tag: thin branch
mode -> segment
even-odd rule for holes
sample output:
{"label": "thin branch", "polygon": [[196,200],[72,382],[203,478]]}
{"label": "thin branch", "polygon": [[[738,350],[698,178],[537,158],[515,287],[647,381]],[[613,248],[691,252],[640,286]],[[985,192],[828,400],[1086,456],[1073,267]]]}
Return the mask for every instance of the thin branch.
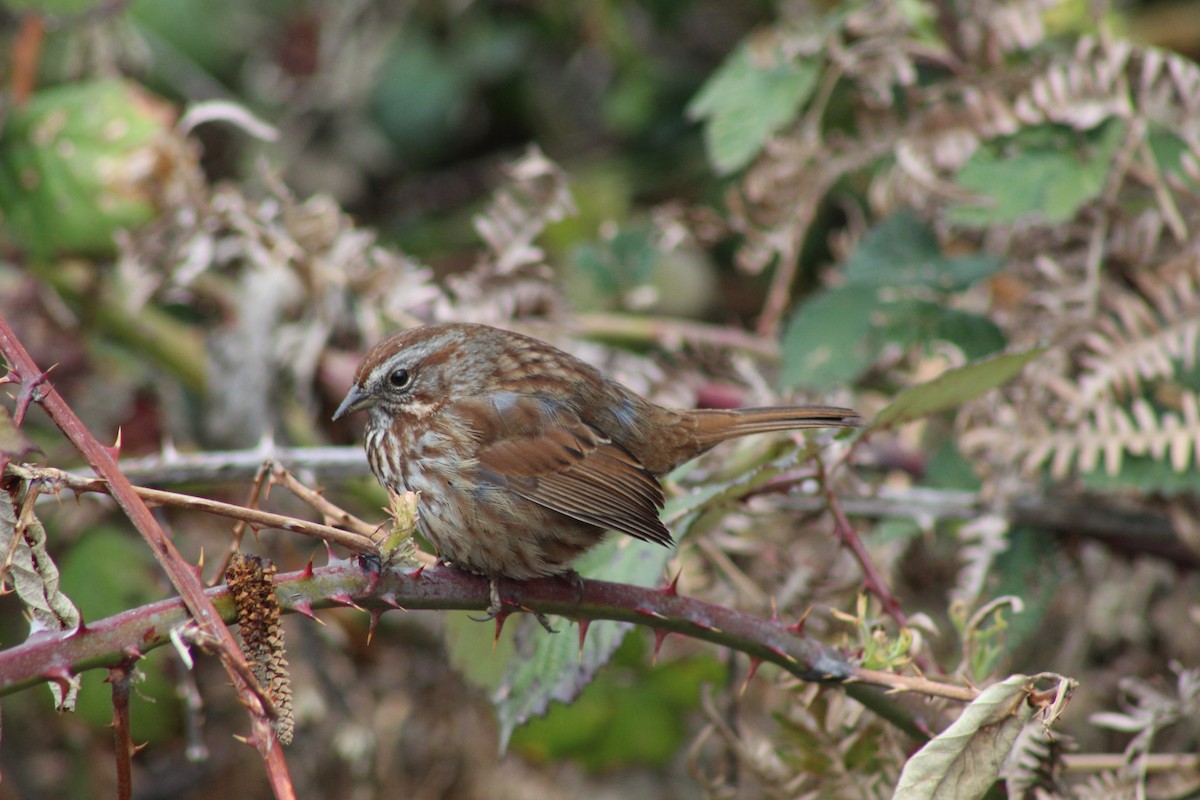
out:
{"label": "thin branch", "polygon": [[852,680],[872,685],[886,687],[893,692],[911,692],[928,696],[935,696],[963,702],[970,702],[978,696],[978,691],[970,687],[954,685],[931,680],[921,676],[911,676],[866,669],[858,667]]}
{"label": "thin branch", "polygon": [[117,781],[117,795],[120,800],[132,800],[132,757],[136,750],[131,737],[130,710],[129,706],[133,671],[133,664],[127,660],[117,666],[109,669],[108,682],[112,685],[113,724]]}
{"label": "thin branch", "polygon": [[863,573],[866,589],[880,600],[884,611],[895,620],[899,626],[904,627],[907,623],[907,617],[899,602],[888,587],[857,532],[849,521],[838,498],[830,486],[823,462],[818,458],[816,462],[818,466],[819,478],[825,500],[834,520],[834,530],[839,540],[853,555]]}
{"label": "thin branch", "polygon": [[273,484],[281,485],[319,513],[327,523],[341,526],[371,541],[375,540],[379,533],[380,526],[368,523],[358,518],[331,502],[319,492],[312,489],[300,481],[280,463],[270,463],[269,474]]}
{"label": "thin branch", "polygon": [[[149,506],[163,506],[195,510],[243,522],[257,528],[278,529],[321,539],[345,547],[353,552],[363,554],[375,552],[375,545],[366,534],[343,530],[322,524],[261,510],[189,495],[131,485],[132,492]],[[28,465],[10,465],[6,473],[31,481],[44,481],[50,485],[78,492],[94,492],[112,494],[110,485],[98,478],[83,477],[54,468],[35,467]]]}

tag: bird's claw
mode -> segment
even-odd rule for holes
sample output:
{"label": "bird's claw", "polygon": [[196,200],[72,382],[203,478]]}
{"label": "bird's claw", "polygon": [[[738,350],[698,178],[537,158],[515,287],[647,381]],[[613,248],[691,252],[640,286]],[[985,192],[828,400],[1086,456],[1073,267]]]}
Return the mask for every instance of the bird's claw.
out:
{"label": "bird's claw", "polygon": [[[483,617],[470,617],[473,621],[482,622],[493,620],[503,613],[503,604],[501,598],[499,586],[499,579],[495,577],[489,577],[489,604]],[[528,611],[548,633],[557,633],[558,631],[552,627],[546,615],[539,611],[521,607]],[[578,573],[571,572],[582,584],[582,579],[578,579]]]}

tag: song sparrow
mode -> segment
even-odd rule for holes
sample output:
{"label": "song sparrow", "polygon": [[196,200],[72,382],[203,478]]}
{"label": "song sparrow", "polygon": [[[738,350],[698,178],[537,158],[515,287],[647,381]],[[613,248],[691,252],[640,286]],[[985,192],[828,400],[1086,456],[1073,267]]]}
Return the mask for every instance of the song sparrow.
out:
{"label": "song sparrow", "polygon": [[407,330],[375,345],[362,359],[351,387],[332,419],[365,409],[370,413],[364,442],[372,471],[385,488],[420,492],[418,530],[436,547],[441,559],[490,579],[490,616],[500,613],[498,578],[527,579],[552,575],[573,576],[570,563],[612,530],[666,546],[674,544],[659,515],[664,500],[658,477],[727,439],[762,432],[821,427],[853,427],[862,423],[858,414],[846,408],[811,406],[725,410],[668,409],[653,404],[577,358],[532,337],[477,324],[439,324]]}

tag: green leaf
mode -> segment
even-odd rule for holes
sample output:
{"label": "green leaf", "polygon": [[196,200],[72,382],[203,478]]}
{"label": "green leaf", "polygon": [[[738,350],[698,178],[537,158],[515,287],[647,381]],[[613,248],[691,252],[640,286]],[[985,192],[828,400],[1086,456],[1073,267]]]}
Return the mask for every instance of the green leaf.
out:
{"label": "green leaf", "polygon": [[987,688],[969,705],[952,725],[928,743],[906,762],[892,798],[907,800],[969,800],[983,797],[996,781],[1000,769],[1018,734],[1036,710],[1026,701],[1035,679],[1024,675],[1015,675]]}
{"label": "green leaf", "polygon": [[788,321],[782,341],[783,365],[781,381],[785,387],[803,386],[820,391],[857,380],[873,364],[886,346],[907,346],[939,340],[955,343],[969,359],[1000,351],[1006,342],[1000,329],[985,317],[945,306],[930,291],[941,293],[962,289],[998,271],[1003,261],[983,254],[949,258],[942,253],[934,232],[909,212],[899,212],[869,231],[845,265],[845,285],[818,293],[802,304]]}
{"label": "green leaf", "polygon": [[959,185],[977,195],[979,199],[951,207],[948,214],[951,221],[968,226],[985,227],[992,224],[1016,222],[1027,216],[1036,216],[1051,224],[1069,221],[1084,204],[1098,196],[1103,189],[1114,157],[1125,135],[1125,125],[1113,120],[1082,137],[1074,132],[1053,126],[1028,129],[1004,141],[983,144],[960,169],[956,177]]}
{"label": "green leaf", "polygon": [[[558,624],[561,633],[549,635],[526,618],[513,634],[514,649],[493,695],[500,726],[501,751],[506,748],[513,730],[531,717],[544,714],[553,700],[570,704],[592,680],[596,673],[610,658],[632,625],[610,621],[598,621],[591,624],[582,649],[577,637],[567,630],[564,621]],[[672,550],[628,537],[611,535],[606,541],[583,556],[575,565],[580,574],[588,578],[647,586],[653,585],[661,579],[667,562],[673,554]],[[490,642],[493,628],[489,626],[479,626]]]}
{"label": "green leaf", "polygon": [[783,366],[780,381],[784,387],[804,386],[818,391],[853,382],[873,364],[878,354],[878,341],[873,335],[879,322],[889,320],[888,304],[880,299],[874,286],[846,286],[817,293],[801,304],[788,321],[782,339]]}
{"label": "green leaf", "polygon": [[144,545],[124,531],[106,527],[89,529],[61,558],[61,587],[75,602],[85,620],[101,619],[150,602],[157,596],[152,557]]}
{"label": "green leaf", "polygon": [[1046,619],[1058,606],[1062,589],[1071,585],[1072,579],[1061,563],[1063,555],[1055,542],[1045,535],[1043,530],[1017,524],[1009,530],[1008,547],[996,556],[988,583],[991,596],[1017,595],[1024,601],[1024,612],[1012,616],[1007,637],[1007,647],[1010,653],[1036,644],[1036,637],[1044,635]]}
{"label": "green leaf", "polygon": [[1155,164],[1159,170],[1172,176],[1195,190],[1200,188],[1185,166],[1183,159],[1191,154],[1192,149],[1186,141],[1173,131],[1158,123],[1150,122],[1147,139]]}
{"label": "green leaf", "polygon": [[532,720],[513,735],[512,748],[534,762],[575,760],[592,771],[638,764],[660,765],[669,761],[686,739],[688,713],[697,707],[702,683],[720,683],[724,678],[724,667],[709,653],[651,666],[648,650],[649,635],[627,636],[611,662],[570,706],[554,704],[545,718]]}
{"label": "green leaf", "polygon": [[1004,262],[993,255],[977,254],[949,258],[943,254],[934,231],[909,211],[901,211],[880,223],[867,233],[845,264],[845,281],[849,285],[890,286],[926,286],[947,291],[962,289],[998,271]]}
{"label": "green leaf", "polygon": [[647,283],[652,279],[654,267],[660,256],[655,244],[652,229],[647,225],[636,224],[623,227],[605,240],[584,242],[576,248],[570,260],[570,266],[588,286],[592,295],[599,294],[609,297],[615,297],[624,292]]}
{"label": "green leaf", "polygon": [[869,427],[876,429],[896,425],[955,408],[993,388],[998,387],[1017,375],[1028,363],[1045,351],[1046,347],[1038,347],[1025,351],[999,355],[948,370],[936,378],[904,391],[882,410]]}
{"label": "green leaf", "polygon": [[946,307],[941,303],[912,297],[898,296],[882,287],[854,284],[827,290],[814,295],[799,306],[788,321],[782,339],[782,358],[781,385],[787,388],[802,386],[818,392],[855,382],[871,367],[887,347],[906,347],[938,341],[946,341],[958,347],[968,359],[975,359],[1000,351],[1006,343],[1003,334],[995,324],[983,316]]}
{"label": "green leaf", "polygon": [[977,476],[971,463],[963,456],[954,439],[947,438],[931,453],[924,467],[922,485],[944,489],[954,489],[976,493],[981,487],[981,481]]}
{"label": "green leaf", "polygon": [[794,119],[815,88],[819,75],[818,66],[811,60],[795,62],[789,60],[776,47],[770,50],[745,43],[734,52],[710,78],[688,106],[688,115],[695,120],[705,120],[704,137],[710,160],[719,174],[729,174],[746,166],[757,156],[767,139]]}
{"label": "green leaf", "polygon": [[1007,343],[1004,334],[996,324],[986,316],[956,309],[942,307],[933,324],[932,338],[956,345],[968,359],[975,360],[1003,350]]}

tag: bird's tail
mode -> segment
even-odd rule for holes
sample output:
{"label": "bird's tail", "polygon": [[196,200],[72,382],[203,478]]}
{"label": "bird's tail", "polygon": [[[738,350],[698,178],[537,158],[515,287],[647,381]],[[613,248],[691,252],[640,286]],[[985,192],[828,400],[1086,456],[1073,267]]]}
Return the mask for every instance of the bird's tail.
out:
{"label": "bird's tail", "polygon": [[847,428],[861,427],[863,423],[862,417],[856,412],[846,408],[822,406],[792,406],[785,407],[749,408],[730,410],[711,409],[692,412],[697,422],[696,436],[699,443],[706,448],[728,439],[759,433],[826,427]]}

